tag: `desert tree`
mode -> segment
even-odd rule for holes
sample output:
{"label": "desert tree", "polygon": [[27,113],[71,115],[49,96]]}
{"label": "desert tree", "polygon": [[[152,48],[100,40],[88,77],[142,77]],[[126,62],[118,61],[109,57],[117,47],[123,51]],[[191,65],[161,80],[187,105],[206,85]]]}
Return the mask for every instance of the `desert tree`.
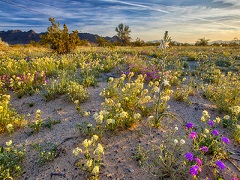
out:
{"label": "desert tree", "polygon": [[68,32],[68,28],[66,24],[63,25],[63,29],[61,31],[60,27],[60,23],[59,22],[57,23],[55,22],[55,18],[49,18],[50,23],[51,21],[51,26],[49,26],[47,30],[48,30],[46,34],[40,36],[41,40],[40,43],[44,45],[47,44],[49,44],[51,49],[52,49],[59,54],[64,54],[68,53],[72,51],[76,48],[80,41],[80,39],[78,35],[78,31],[76,30],[71,33]]}
{"label": "desert tree", "polygon": [[209,41],[210,41],[210,39],[206,39],[204,36],[203,38],[199,38],[196,42],[195,45],[198,46],[207,46]]}
{"label": "desert tree", "polygon": [[129,44],[131,39],[130,35],[131,31],[129,27],[130,26],[125,25],[122,23],[118,25],[115,29],[116,33],[117,31],[117,36],[122,46],[123,45],[127,45]]}

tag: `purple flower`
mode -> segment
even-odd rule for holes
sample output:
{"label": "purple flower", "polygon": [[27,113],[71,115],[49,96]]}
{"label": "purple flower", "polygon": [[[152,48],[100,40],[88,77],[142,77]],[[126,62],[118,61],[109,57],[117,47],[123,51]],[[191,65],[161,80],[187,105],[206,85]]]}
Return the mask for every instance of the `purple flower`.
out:
{"label": "purple flower", "polygon": [[201,171],[201,168],[197,165],[193,165],[193,167],[192,165],[190,169],[190,173],[193,177],[194,176],[198,175],[199,171]]}
{"label": "purple flower", "polygon": [[190,138],[193,139],[198,138],[198,136],[196,132],[191,132],[189,135]]}
{"label": "purple flower", "polygon": [[222,142],[226,143],[224,144],[229,144],[230,142],[230,140],[226,137],[222,137]]}
{"label": "purple flower", "polygon": [[216,130],[212,130],[212,134],[216,136],[220,135],[218,134],[220,133]]}
{"label": "purple flower", "polygon": [[194,157],[192,153],[191,152],[187,152],[185,155],[185,158],[190,161],[192,161]]}
{"label": "purple flower", "polygon": [[208,150],[209,150],[207,146],[203,146],[199,149],[204,152],[208,152]]}
{"label": "purple flower", "polygon": [[239,180],[237,179],[239,178],[236,177],[232,178],[232,180]]}
{"label": "purple flower", "polygon": [[208,125],[212,127],[213,125],[214,127],[214,122],[211,120],[209,120],[208,123]]}
{"label": "purple flower", "polygon": [[200,166],[202,166],[202,162],[199,158],[195,158],[195,162]]}
{"label": "purple flower", "polygon": [[222,161],[218,160],[217,159],[216,164],[221,170],[224,170],[225,169],[225,165]]}
{"label": "purple flower", "polygon": [[193,128],[194,126],[195,125],[191,123],[187,123],[186,127],[189,129]]}

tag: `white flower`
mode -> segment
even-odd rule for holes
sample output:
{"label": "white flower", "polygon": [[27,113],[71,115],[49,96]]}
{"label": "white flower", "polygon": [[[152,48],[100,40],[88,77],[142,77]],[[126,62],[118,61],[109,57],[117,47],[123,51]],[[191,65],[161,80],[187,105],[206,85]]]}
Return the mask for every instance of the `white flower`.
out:
{"label": "white flower", "polygon": [[181,145],[185,144],[185,140],[183,139],[181,139],[180,142],[180,144],[183,144]]}
{"label": "white flower", "polygon": [[178,126],[175,126],[174,130],[175,128],[176,132],[178,130]]}
{"label": "white flower", "polygon": [[164,79],[166,80],[163,80],[163,84],[162,82],[163,86],[169,86],[170,85],[168,80]]}
{"label": "white flower", "polygon": [[174,143],[175,145],[179,142],[178,141],[177,139],[174,139]]}

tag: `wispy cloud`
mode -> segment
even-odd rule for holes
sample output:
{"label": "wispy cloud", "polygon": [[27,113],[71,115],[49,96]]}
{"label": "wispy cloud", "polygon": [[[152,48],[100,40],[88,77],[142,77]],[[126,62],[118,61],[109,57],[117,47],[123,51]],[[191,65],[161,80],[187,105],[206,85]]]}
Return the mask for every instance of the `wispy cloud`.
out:
{"label": "wispy cloud", "polygon": [[88,0],[83,0],[79,1],[73,0],[60,0],[56,1],[42,0],[0,0],[0,15],[1,21],[0,30],[5,30],[15,28],[26,30],[32,29],[38,32],[45,31],[50,24],[47,19],[54,16],[61,24],[66,23],[70,30],[78,30],[82,32],[87,32],[94,33],[105,36],[112,36],[116,34],[114,29],[119,23],[123,23],[129,25],[132,31],[133,40],[137,37],[146,40],[160,39],[165,30],[168,30],[173,38],[179,41],[195,41],[197,37],[205,36],[211,39],[222,37],[223,38],[235,38],[240,32],[240,0],[204,0],[200,1],[194,0],[147,0],[98,0],[94,1]]}

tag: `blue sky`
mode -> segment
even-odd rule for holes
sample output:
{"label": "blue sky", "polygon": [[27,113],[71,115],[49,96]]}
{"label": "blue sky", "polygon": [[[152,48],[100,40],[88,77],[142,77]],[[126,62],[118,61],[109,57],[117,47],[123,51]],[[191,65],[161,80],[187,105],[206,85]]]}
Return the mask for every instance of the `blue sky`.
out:
{"label": "blue sky", "polygon": [[240,39],[240,0],[0,0],[0,30],[21,29],[19,30],[27,31],[31,29],[37,32],[45,32],[50,24],[48,17],[54,17],[62,26],[65,22],[70,30],[77,30],[80,32],[87,32],[104,36],[111,36],[116,35],[115,28],[118,24],[122,23],[129,26],[131,30],[131,36],[134,41],[138,37],[143,40],[160,40],[167,29],[172,39],[181,42],[195,42],[198,38],[205,37],[212,40],[231,40],[236,37]]}

